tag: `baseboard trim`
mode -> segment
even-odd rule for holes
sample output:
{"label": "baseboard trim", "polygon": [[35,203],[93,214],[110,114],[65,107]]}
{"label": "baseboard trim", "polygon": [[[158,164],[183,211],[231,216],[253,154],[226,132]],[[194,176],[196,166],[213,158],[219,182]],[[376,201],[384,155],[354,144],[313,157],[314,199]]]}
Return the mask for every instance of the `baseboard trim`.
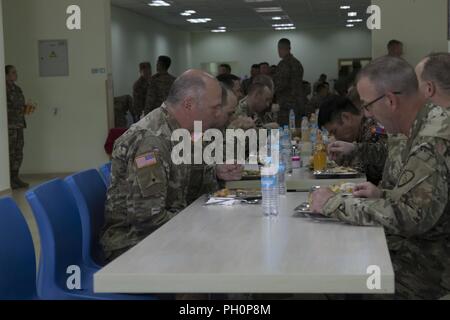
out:
{"label": "baseboard trim", "polygon": [[10,188],[8,189],[6,189],[2,191],[0,191],[0,196],[2,196],[11,195],[12,191]]}
{"label": "baseboard trim", "polygon": [[71,175],[74,173],[44,173],[40,174],[20,174],[20,177],[24,179],[49,179],[47,180],[58,178],[63,178]]}

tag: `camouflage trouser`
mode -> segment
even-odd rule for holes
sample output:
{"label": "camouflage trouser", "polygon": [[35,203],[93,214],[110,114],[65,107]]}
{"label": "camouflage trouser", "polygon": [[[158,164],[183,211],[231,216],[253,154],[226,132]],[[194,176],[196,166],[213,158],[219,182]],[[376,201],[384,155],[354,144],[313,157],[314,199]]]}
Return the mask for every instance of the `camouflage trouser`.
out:
{"label": "camouflage trouser", "polygon": [[24,129],[8,129],[9,137],[9,150],[10,168],[10,172],[12,178],[17,176],[23,160],[24,136]]}

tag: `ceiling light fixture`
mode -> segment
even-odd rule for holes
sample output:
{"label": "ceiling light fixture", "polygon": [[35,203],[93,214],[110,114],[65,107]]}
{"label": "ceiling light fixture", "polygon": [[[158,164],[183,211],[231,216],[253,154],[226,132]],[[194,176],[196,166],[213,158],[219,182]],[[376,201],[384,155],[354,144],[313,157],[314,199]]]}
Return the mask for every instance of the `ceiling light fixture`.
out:
{"label": "ceiling light fixture", "polygon": [[273,24],[272,27],[291,27],[295,25],[291,23],[286,23],[288,24]]}
{"label": "ceiling light fixture", "polygon": [[218,27],[218,29],[222,30],[226,30],[226,27],[221,26],[223,27]]}
{"label": "ceiling light fixture", "polygon": [[275,30],[294,30],[297,28],[295,27],[279,27],[275,28]]}
{"label": "ceiling light fixture", "polygon": [[196,11],[194,10],[187,10],[184,12],[191,14],[196,14]]}
{"label": "ceiling light fixture", "polygon": [[255,8],[255,11],[259,13],[266,13],[277,12],[281,12],[284,10],[280,7],[263,7],[261,8]]}
{"label": "ceiling light fixture", "polygon": [[347,22],[350,23],[361,22],[364,20],[362,19],[348,19]]}
{"label": "ceiling light fixture", "polygon": [[246,3],[256,3],[267,2],[271,2],[274,0],[245,0]]}
{"label": "ceiling light fixture", "polygon": [[276,16],[277,17],[272,17],[272,20],[282,20],[282,17]]}
{"label": "ceiling light fixture", "polygon": [[344,5],[339,7],[341,8],[339,9],[346,10],[350,9],[350,6],[346,5]]}
{"label": "ceiling light fixture", "polygon": [[211,30],[211,32],[216,33],[223,33],[228,32],[226,30],[222,29],[213,29],[215,30]]}
{"label": "ceiling light fixture", "polygon": [[191,16],[191,14],[186,12],[183,12],[179,14],[182,16]]}
{"label": "ceiling light fixture", "polygon": [[187,19],[188,22],[193,23],[206,23],[212,21],[212,19],[208,18],[200,18],[196,19]]}
{"label": "ceiling light fixture", "polygon": [[357,16],[357,12],[349,12],[348,15],[349,17],[353,17]]}
{"label": "ceiling light fixture", "polygon": [[354,24],[348,24],[345,26],[349,28],[354,27]]}
{"label": "ceiling light fixture", "polygon": [[150,3],[148,3],[149,6],[153,6],[157,7],[162,6],[169,6],[171,5],[167,2],[162,0],[154,0]]}

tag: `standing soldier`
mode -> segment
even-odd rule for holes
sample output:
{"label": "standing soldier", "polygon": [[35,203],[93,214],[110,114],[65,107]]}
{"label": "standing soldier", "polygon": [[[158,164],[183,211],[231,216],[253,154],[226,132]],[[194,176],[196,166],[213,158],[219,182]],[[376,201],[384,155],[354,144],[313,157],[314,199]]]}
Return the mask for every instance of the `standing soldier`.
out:
{"label": "standing soldier", "polygon": [[25,103],[25,98],[21,89],[16,83],[18,77],[16,67],[9,65],[5,67],[6,80],[7,102],[8,127],[9,139],[10,176],[12,189],[28,188],[30,186],[19,178],[19,172],[23,159],[24,137],[24,130],[26,127],[25,114],[31,113],[34,107]]}
{"label": "standing soldier", "polygon": [[132,115],[135,122],[139,121],[145,108],[145,104],[148,90],[150,85],[150,80],[152,75],[151,64],[148,62],[143,62],[139,64],[140,73],[140,77],[135,83],[133,87],[133,107],[131,111],[130,109]]}
{"label": "standing soldier", "polygon": [[147,94],[145,105],[145,115],[146,115],[155,109],[159,108],[162,104],[167,98],[170,90],[176,78],[168,73],[168,71],[171,65],[171,59],[167,56],[159,56],[157,63],[157,72],[152,78],[151,76],[150,85]]}
{"label": "standing soldier", "polygon": [[274,79],[277,102],[280,106],[279,121],[280,125],[285,125],[289,123],[289,117],[290,109],[294,110],[298,119],[305,114],[304,105],[302,104],[303,92],[302,93],[304,69],[301,63],[291,53],[291,44],[289,40],[284,38],[279,41],[278,46],[279,55],[282,60],[279,64]]}

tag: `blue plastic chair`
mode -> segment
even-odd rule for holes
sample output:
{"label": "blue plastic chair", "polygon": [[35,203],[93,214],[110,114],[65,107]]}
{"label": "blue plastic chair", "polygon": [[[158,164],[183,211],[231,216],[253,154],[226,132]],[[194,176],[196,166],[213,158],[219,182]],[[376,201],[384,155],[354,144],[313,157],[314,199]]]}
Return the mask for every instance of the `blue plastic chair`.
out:
{"label": "blue plastic chair", "polygon": [[98,171],[94,169],[80,172],[65,179],[74,197],[80,214],[82,231],[82,241],[83,245],[82,252],[84,261],[86,265],[98,268],[105,265],[100,244],[100,237],[104,222],[104,218],[106,195],[107,189]]}
{"label": "blue plastic chair", "polygon": [[0,201],[0,300],[32,300],[37,299],[36,284],[36,260],[32,237],[25,219],[20,210],[11,198],[2,198]]}
{"label": "blue plastic chair", "polygon": [[[97,294],[93,293],[93,275],[99,269],[85,264],[82,253],[82,231],[80,215],[74,198],[67,184],[60,179],[56,179],[34,188],[26,193],[26,197],[34,213],[39,230],[41,242],[41,254],[37,282],[37,292],[40,299],[51,300],[86,299],[105,300],[115,299],[124,300],[146,300],[153,299],[153,296],[145,295]],[[81,290],[72,290],[67,287],[68,278],[72,275],[68,273],[70,266],[79,266],[81,273]]]}
{"label": "blue plastic chair", "polygon": [[107,188],[110,186],[111,180],[111,163],[107,163],[100,167],[99,170],[103,180]]}

